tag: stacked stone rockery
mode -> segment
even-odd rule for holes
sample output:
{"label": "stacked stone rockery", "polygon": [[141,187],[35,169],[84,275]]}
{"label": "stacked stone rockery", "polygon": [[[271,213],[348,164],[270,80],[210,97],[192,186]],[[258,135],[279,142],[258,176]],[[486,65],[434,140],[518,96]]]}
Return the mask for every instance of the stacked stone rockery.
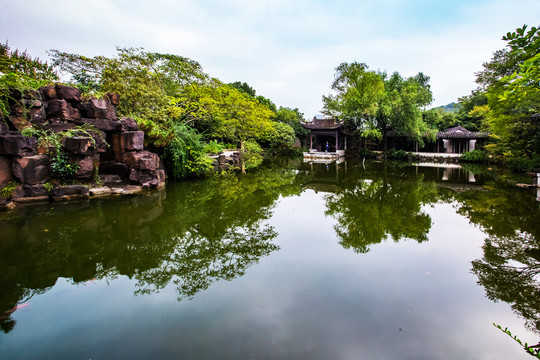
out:
{"label": "stacked stone rockery", "polygon": [[[92,137],[84,136],[64,137],[61,142],[62,151],[68,156],[70,162],[78,164],[79,169],[72,179],[84,184],[96,180],[97,175],[109,175],[102,179],[115,179],[116,183],[134,185],[143,188],[155,188],[165,184],[165,172],[157,154],[144,150],[144,132],[138,130],[136,122],[130,118],[118,118],[116,107],[120,101],[116,94],[109,94],[103,99],[82,99],[80,90],[76,88],[57,84],[43,87],[36,91],[31,91],[23,94],[17,91],[12,92],[13,101],[9,117],[4,117],[0,112],[0,188],[13,181],[20,184],[11,197],[16,201],[51,198],[56,192],[61,199],[69,195],[58,189],[51,190],[50,185],[45,189],[44,183],[50,184],[51,172],[49,155],[51,149],[41,148],[36,137],[23,136],[20,131],[32,126],[57,133],[83,126]],[[85,191],[78,185],[74,185],[74,196],[89,196],[89,190]]]}

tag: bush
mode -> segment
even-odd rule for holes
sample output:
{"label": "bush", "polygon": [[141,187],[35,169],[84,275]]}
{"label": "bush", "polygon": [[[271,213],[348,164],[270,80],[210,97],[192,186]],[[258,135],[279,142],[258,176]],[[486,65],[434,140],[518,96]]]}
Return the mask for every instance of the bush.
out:
{"label": "bush", "polygon": [[375,157],[375,153],[372,151],[364,147],[364,148],[361,149],[359,153],[359,157],[364,158],[373,158]]}
{"label": "bush", "polygon": [[210,142],[205,145],[204,150],[205,153],[216,154],[218,154],[222,152],[224,148],[223,144],[218,143],[217,140],[211,140]]}
{"label": "bush", "polygon": [[399,149],[401,150],[390,149],[387,153],[387,158],[392,159],[401,160],[405,161],[409,159],[409,155],[406,151]]}
{"label": "bush", "polygon": [[6,198],[12,197],[11,196],[12,194],[18,185],[16,182],[12,181],[10,181],[10,182],[0,189],[0,195]]}
{"label": "bush", "polygon": [[259,144],[256,142],[246,141],[244,147],[245,148],[243,156],[244,164],[246,169],[253,168],[258,166],[262,163],[263,159],[262,155],[263,151]]}
{"label": "bush", "polygon": [[463,153],[460,157],[460,160],[466,162],[482,162],[487,161],[488,157],[487,153],[483,151],[479,150],[474,150],[472,151]]}
{"label": "bush", "polygon": [[60,149],[58,147],[54,153],[50,155],[51,163],[50,169],[53,175],[54,176],[60,179],[65,179],[70,177],[74,175],[79,171],[80,167],[78,164],[72,163],[69,159],[68,155]]}
{"label": "bush", "polygon": [[205,149],[205,145],[201,138],[201,135],[193,129],[183,124],[175,124],[173,128],[173,137],[164,149],[164,160],[168,169],[171,169],[172,175],[176,180],[192,176],[199,176],[204,174],[211,169],[212,160],[206,156]]}

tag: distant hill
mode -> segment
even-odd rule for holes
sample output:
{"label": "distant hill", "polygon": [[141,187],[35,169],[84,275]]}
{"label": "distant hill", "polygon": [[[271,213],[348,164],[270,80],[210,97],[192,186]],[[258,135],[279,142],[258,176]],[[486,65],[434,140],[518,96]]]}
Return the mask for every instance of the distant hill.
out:
{"label": "distant hill", "polygon": [[441,109],[447,112],[454,112],[456,111],[458,106],[461,106],[457,103],[454,102],[450,103],[449,104],[433,108],[436,109]]}

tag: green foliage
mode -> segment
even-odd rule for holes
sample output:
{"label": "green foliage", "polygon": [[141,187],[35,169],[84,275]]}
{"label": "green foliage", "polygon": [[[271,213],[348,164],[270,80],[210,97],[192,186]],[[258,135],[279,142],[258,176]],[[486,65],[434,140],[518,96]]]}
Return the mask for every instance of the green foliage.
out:
{"label": "green foliage", "polygon": [[441,108],[435,108],[423,112],[422,114],[423,120],[427,127],[440,131],[443,131],[451,127],[455,126],[457,121],[456,116],[454,112],[449,112]]}
{"label": "green foliage", "polygon": [[249,96],[249,97],[254,98],[256,97],[256,93],[255,89],[254,89],[245,82],[235,81],[237,82],[229,83],[228,85],[244,93]]}
{"label": "green foliage", "polygon": [[272,148],[291,148],[295,141],[295,133],[292,127],[286,124],[277,122],[272,122],[268,128],[267,126],[265,133],[262,137],[261,141],[269,147]]}
{"label": "green foliage", "polygon": [[378,108],[378,103],[382,98],[384,94],[384,82],[380,75],[373,71],[369,71],[367,65],[363,63],[354,62],[352,63],[342,63],[336,69],[335,78],[331,87],[336,93],[336,95],[323,96],[324,112],[327,116],[342,118],[359,128],[363,128],[366,116],[374,115]]}
{"label": "green foliage", "polygon": [[50,160],[51,162],[50,167],[52,175],[60,179],[64,180],[73,176],[79,171],[80,167],[78,164],[71,162],[68,156],[64,151],[60,149],[56,149],[50,156]]}
{"label": "green foliage", "polygon": [[54,185],[52,183],[48,182],[47,182],[43,184],[43,186],[49,193],[54,187]]}
{"label": "green foliage", "polygon": [[459,125],[471,131],[481,131],[488,132],[490,131],[486,113],[481,114],[478,109],[486,109],[488,103],[488,99],[485,91],[479,89],[471,92],[470,95],[459,98],[459,106],[457,107],[456,118],[456,125]]}
{"label": "green foliage", "polygon": [[246,169],[258,167],[262,163],[263,159],[263,151],[259,144],[255,142],[250,141],[246,141],[244,146],[245,146],[243,157],[244,165]]}
{"label": "green foliage", "polygon": [[415,77],[403,78],[399,73],[395,72],[389,78],[385,74],[381,74],[385,85],[385,92],[384,96],[380,102],[375,116],[375,120],[378,128],[382,130],[383,139],[386,153],[386,138],[387,132],[391,130],[401,136],[406,136],[416,141],[423,146],[423,135],[427,128],[423,121],[420,107],[428,105],[432,100],[432,94],[428,83],[430,78],[419,72]]}
{"label": "green foliage", "polygon": [[10,114],[10,104],[17,104],[24,108],[23,104],[19,103],[20,99],[12,96],[14,91],[20,94],[28,93],[30,90],[34,90],[53,81],[58,79],[53,67],[42,61],[38,58],[31,58],[26,51],[20,53],[18,50],[12,51],[7,42],[4,44],[0,43],[0,111],[7,118]]}
{"label": "green foliage", "polygon": [[70,178],[78,172],[80,166],[72,162],[62,148],[62,139],[69,137],[81,137],[89,139],[96,146],[96,138],[101,140],[108,146],[101,133],[92,125],[84,124],[61,132],[57,132],[33,126],[22,130],[21,135],[26,136],[36,137],[39,145],[49,149],[48,155],[51,161],[51,171],[53,176],[63,180]]}
{"label": "green foliage", "polygon": [[6,198],[12,197],[11,196],[12,194],[15,189],[16,189],[18,185],[15,181],[11,181],[5,185],[0,191],[0,195]]}
{"label": "green foliage", "polygon": [[502,69],[487,82],[488,113],[483,115],[489,122],[494,141],[486,149],[492,153],[496,161],[501,161],[519,170],[526,170],[540,166],[540,96],[540,34],[540,29],[534,27],[527,31],[526,25],[512,33],[508,33],[503,39],[509,43],[503,52],[509,56],[502,58],[493,59],[490,64],[483,64],[487,71],[492,69],[491,65],[495,63]]}
{"label": "green foliage", "polygon": [[423,145],[423,134],[428,129],[423,121],[420,107],[428,105],[432,100],[432,95],[429,83],[429,77],[420,72],[414,77],[404,78],[396,72],[389,76],[385,73],[369,71],[367,65],[355,62],[350,64],[344,63],[338,66],[332,88],[336,93],[336,95],[323,96],[324,111],[327,115],[344,119],[346,123],[351,124],[358,132],[378,130],[382,137],[385,153],[387,145],[387,135],[391,131],[400,136],[407,136]]}
{"label": "green foliage", "polygon": [[277,111],[275,121],[289,125],[294,131],[295,136],[301,139],[301,141],[306,141],[310,133],[308,129],[307,129],[302,126],[302,122],[304,121],[304,114],[300,112],[297,108],[293,109],[285,107],[280,107]]}
{"label": "green foliage", "polygon": [[380,130],[378,129],[368,129],[364,131],[363,131],[360,136],[367,141],[379,142],[382,138],[382,135]]}
{"label": "green foliage", "polygon": [[488,155],[485,151],[477,150],[472,150],[474,151],[464,152],[460,157],[460,161],[471,162],[484,162],[488,160]]}
{"label": "green foliage", "polygon": [[177,180],[191,176],[199,176],[204,174],[211,169],[212,160],[207,157],[205,151],[205,145],[202,140],[200,135],[194,129],[182,124],[175,124],[172,130],[173,134],[172,138],[164,149],[164,160],[171,172],[173,177]]}
{"label": "green foliage", "polygon": [[217,140],[212,140],[206,144],[204,148],[204,152],[207,153],[214,154],[218,154],[222,152],[224,148],[223,144],[218,143]]}
{"label": "green foliage", "polygon": [[410,155],[409,153],[405,151],[400,149],[398,150],[393,149],[389,149],[387,155],[388,158],[397,160],[406,161],[409,159]]}
{"label": "green foliage", "polygon": [[21,75],[28,79],[32,79],[38,81],[43,81],[47,82],[59,79],[54,70],[53,66],[49,65],[38,58],[32,58],[26,51],[22,52],[18,51],[19,50],[12,51],[7,42],[3,44],[0,42],[0,72],[4,74],[12,73]]}
{"label": "green foliage", "polygon": [[520,345],[524,348],[527,353],[539,359],[540,359],[540,350],[538,346],[539,345],[534,346],[530,346],[526,343],[523,343],[518,337],[517,339],[517,335],[513,335],[507,327],[503,329],[500,325],[493,323],[493,327],[494,326],[509,336]]}

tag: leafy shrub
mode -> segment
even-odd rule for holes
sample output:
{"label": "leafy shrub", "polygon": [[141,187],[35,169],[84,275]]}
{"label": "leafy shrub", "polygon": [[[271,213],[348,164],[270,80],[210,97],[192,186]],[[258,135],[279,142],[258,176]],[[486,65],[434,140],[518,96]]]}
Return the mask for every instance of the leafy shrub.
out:
{"label": "leafy shrub", "polygon": [[272,122],[268,127],[260,139],[264,144],[262,145],[272,148],[290,148],[294,145],[295,139],[295,134],[294,129],[290,126],[284,123]]}
{"label": "leafy shrub", "polygon": [[223,144],[218,143],[217,140],[211,140],[210,142],[205,145],[204,150],[205,153],[216,154],[218,154],[222,152],[224,148]]}
{"label": "leafy shrub", "polygon": [[463,153],[460,157],[460,160],[466,162],[483,162],[487,160],[488,156],[486,152],[479,150],[474,150],[472,151]]}
{"label": "leafy shrub", "polygon": [[13,192],[16,188],[18,184],[16,182],[12,181],[11,181],[3,187],[0,191],[0,195],[7,198],[11,197],[11,196]]}
{"label": "leafy shrub", "polygon": [[365,147],[360,150],[359,155],[362,158],[373,158],[375,157],[375,153]]}
{"label": "leafy shrub", "polygon": [[392,159],[401,160],[405,161],[409,159],[409,155],[406,151],[399,149],[400,150],[390,149],[387,154],[387,158]]}
{"label": "leafy shrub", "polygon": [[212,162],[206,155],[205,150],[205,145],[201,138],[201,135],[193,129],[183,124],[175,124],[172,130],[174,134],[172,138],[164,149],[164,160],[168,169],[171,169],[172,175],[175,179],[180,179],[192,176],[200,176],[210,170]]}
{"label": "leafy shrub", "polygon": [[244,146],[245,148],[243,156],[244,164],[246,169],[253,168],[258,166],[262,163],[263,159],[262,155],[263,151],[258,142],[246,141]]}
{"label": "leafy shrub", "polygon": [[50,156],[51,162],[51,171],[54,176],[61,179],[65,179],[70,177],[74,175],[79,171],[80,167],[79,165],[71,162],[67,154],[58,147]]}

